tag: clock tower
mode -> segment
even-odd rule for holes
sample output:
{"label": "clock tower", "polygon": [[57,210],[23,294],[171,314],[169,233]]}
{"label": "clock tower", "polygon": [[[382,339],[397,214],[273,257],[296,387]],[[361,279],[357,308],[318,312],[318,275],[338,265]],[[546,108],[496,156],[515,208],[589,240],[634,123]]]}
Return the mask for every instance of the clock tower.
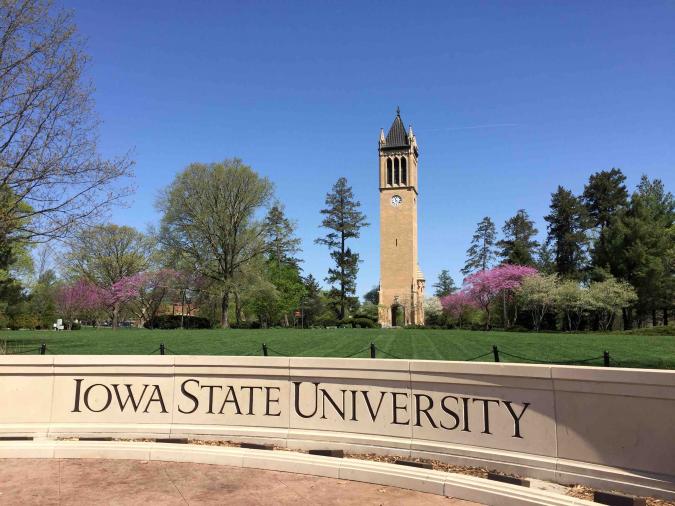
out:
{"label": "clock tower", "polygon": [[384,327],[424,324],[424,315],[423,304],[425,280],[418,264],[418,239],[417,216],[418,184],[418,146],[411,126],[407,133],[397,108],[397,114],[386,136],[382,130],[380,134],[379,147],[380,234],[380,262],[379,323]]}

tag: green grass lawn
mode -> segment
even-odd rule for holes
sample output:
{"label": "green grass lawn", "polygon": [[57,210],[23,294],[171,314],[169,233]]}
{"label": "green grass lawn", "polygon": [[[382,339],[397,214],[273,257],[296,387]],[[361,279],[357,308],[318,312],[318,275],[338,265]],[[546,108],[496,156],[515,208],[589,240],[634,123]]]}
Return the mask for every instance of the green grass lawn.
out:
{"label": "green grass lawn", "polygon": [[[504,355],[507,353],[540,361],[561,362],[602,356],[604,350],[608,350],[614,365],[625,367],[660,368],[675,369],[675,336],[657,336],[589,333],[585,334],[496,332],[457,330],[358,329],[318,329],[306,330],[284,329],[254,330],[200,330],[86,329],[71,332],[35,331],[0,331],[0,349],[4,340],[9,353],[21,352],[35,353],[34,349],[44,342],[49,354],[145,354],[156,353],[160,343],[164,343],[170,353],[198,355],[261,355],[261,345],[264,341],[270,348],[270,355],[329,357],[369,357],[368,345],[373,341],[379,350],[377,356],[383,358],[407,358],[441,360],[466,360],[485,354],[489,354],[479,360],[492,361],[492,345],[498,346],[503,362],[527,362],[522,359]],[[602,359],[597,359],[587,365],[602,365]]]}

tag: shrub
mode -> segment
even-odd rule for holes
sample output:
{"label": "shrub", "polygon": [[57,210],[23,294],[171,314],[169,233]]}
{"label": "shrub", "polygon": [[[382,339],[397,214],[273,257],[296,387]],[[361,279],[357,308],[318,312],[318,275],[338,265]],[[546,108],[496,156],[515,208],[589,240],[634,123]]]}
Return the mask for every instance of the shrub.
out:
{"label": "shrub", "polygon": [[371,319],[366,317],[356,317],[351,320],[351,322],[352,326],[356,328],[356,325],[358,325],[362,328],[376,328],[377,324]]}
{"label": "shrub", "polygon": [[254,320],[252,321],[243,321],[239,323],[234,323],[230,325],[231,328],[236,329],[259,329],[261,328],[261,324],[258,320]]}
{"label": "shrub", "polygon": [[[143,324],[145,328],[153,329],[177,329],[181,327],[181,315],[160,315]],[[183,316],[183,328],[188,329],[208,329],[212,327],[211,322],[208,318],[193,316]]]}

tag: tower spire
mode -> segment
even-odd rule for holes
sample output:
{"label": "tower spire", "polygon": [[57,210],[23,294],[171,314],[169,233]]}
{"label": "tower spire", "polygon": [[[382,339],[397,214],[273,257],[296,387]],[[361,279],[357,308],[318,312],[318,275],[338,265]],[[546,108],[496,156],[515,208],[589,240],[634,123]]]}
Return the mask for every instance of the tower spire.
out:
{"label": "tower spire", "polygon": [[401,117],[400,116],[400,108],[398,105],[396,110],[397,116]]}

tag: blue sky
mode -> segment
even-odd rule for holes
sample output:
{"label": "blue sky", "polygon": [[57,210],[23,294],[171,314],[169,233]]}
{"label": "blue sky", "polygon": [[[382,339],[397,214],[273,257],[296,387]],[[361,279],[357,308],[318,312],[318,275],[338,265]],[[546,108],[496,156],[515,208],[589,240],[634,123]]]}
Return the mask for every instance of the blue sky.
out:
{"label": "blue sky", "polygon": [[351,246],[363,256],[358,282],[359,296],[379,282],[377,144],[380,128],[388,129],[399,105],[405,124],[412,124],[420,145],[420,261],[429,289],[441,269],[448,268],[457,282],[475,224],[487,214],[499,225],[523,207],[535,220],[543,238],[550,195],[559,183],[579,193],[591,172],[619,166],[633,188],[642,173],[663,179],[672,192],[675,179],[675,1],[664,1],[473,2],[329,2],[123,1],[65,0],[62,5],[72,9],[91,58],[88,74],[95,83],[97,111],[102,121],[101,150],[107,157],[134,149],[137,190],[129,207],[115,211],[111,221],[144,229],[160,219],[153,206],[157,194],[186,164],[239,157],[275,183],[277,196],[297,225],[303,244],[304,270],[322,280],[330,264],[326,249],[315,244],[325,194],[340,175],[348,178],[372,225]]}

